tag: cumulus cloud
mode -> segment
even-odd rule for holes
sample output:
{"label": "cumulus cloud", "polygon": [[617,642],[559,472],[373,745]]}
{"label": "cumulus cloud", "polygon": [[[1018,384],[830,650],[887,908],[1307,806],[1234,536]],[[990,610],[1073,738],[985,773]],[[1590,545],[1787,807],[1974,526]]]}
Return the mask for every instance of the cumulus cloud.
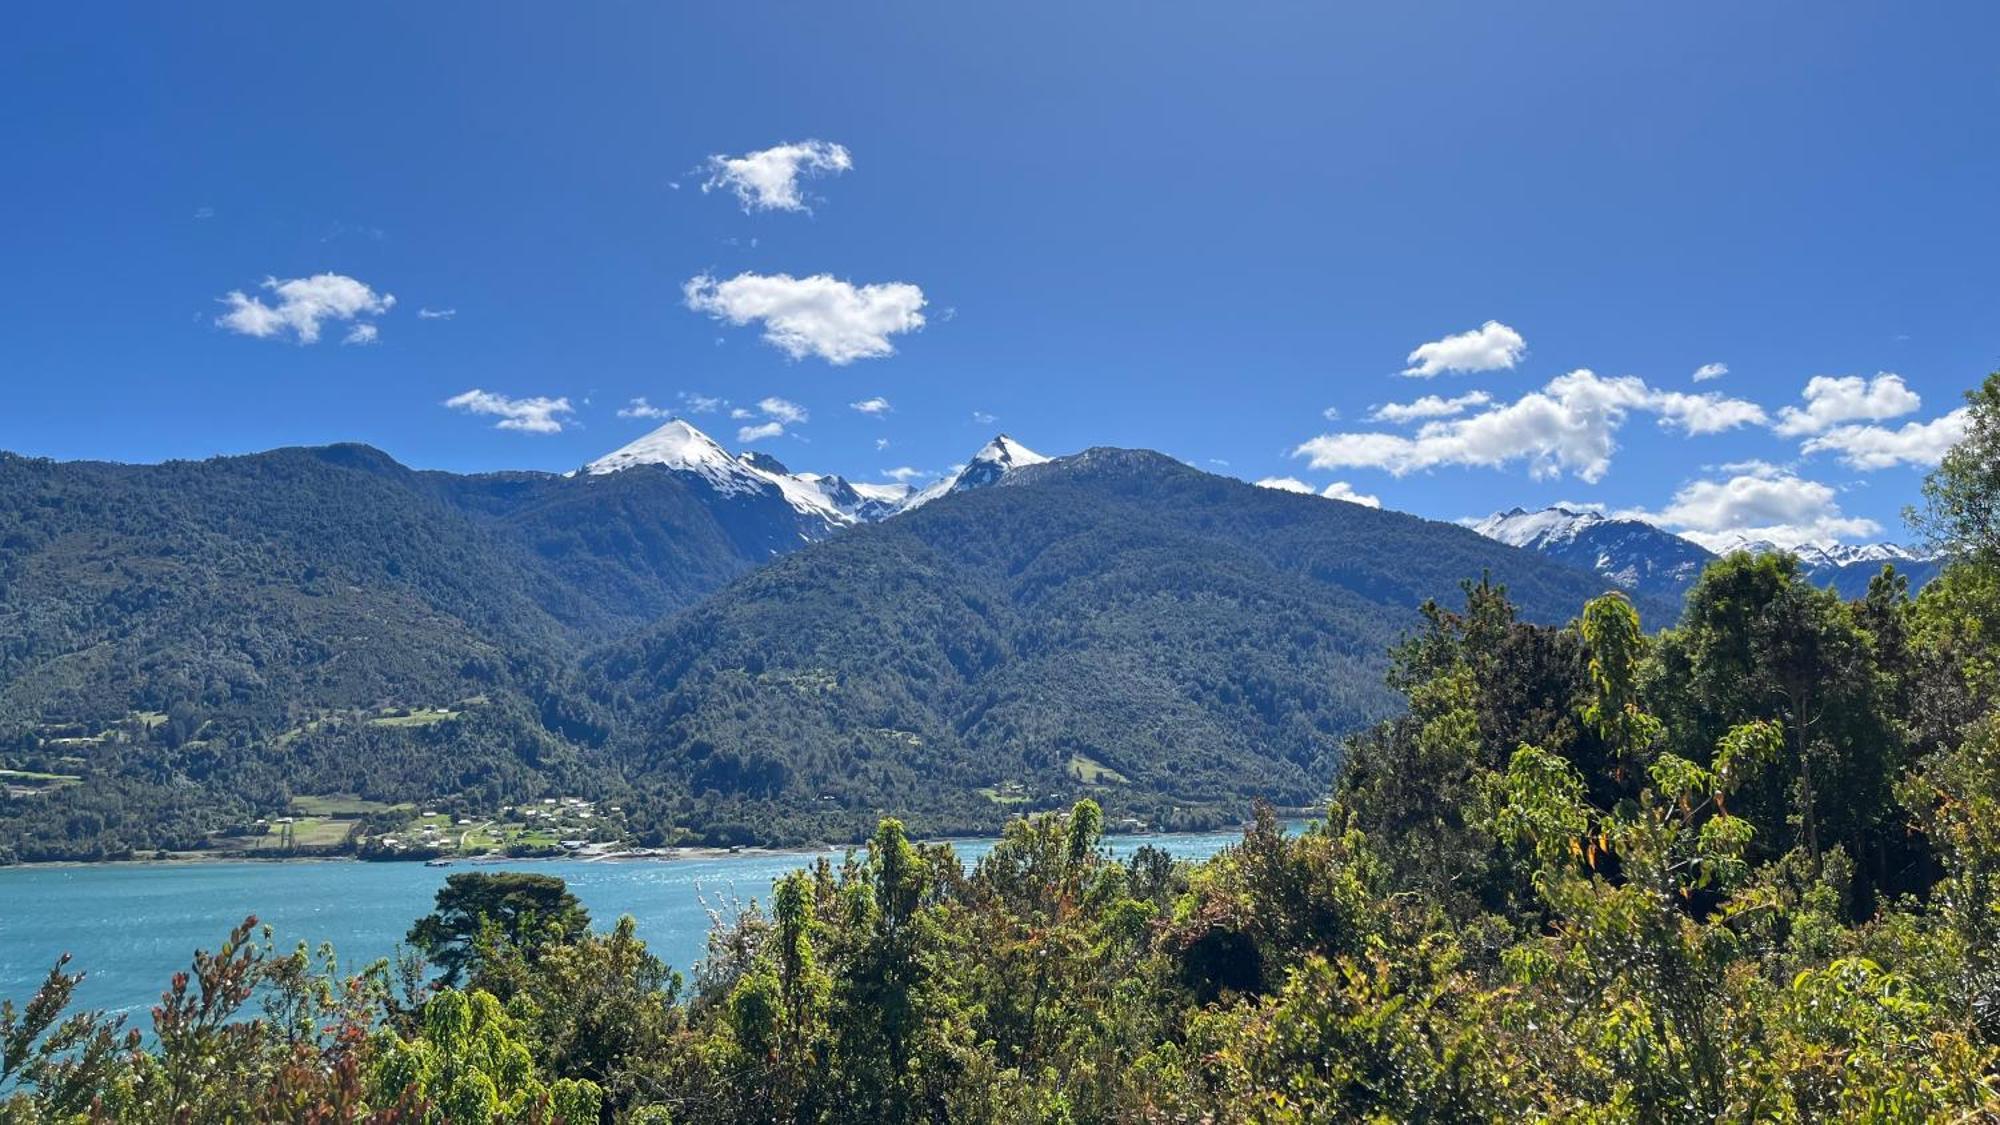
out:
{"label": "cumulus cloud", "polygon": [[706,165],[709,179],[701,185],[704,193],[721,188],[734,193],[746,213],[759,210],[809,211],[800,186],[801,178],[837,174],[852,169],[851,153],[842,145],[816,140],[786,143],[740,156],[713,155]]}
{"label": "cumulus cloud", "polygon": [[774,420],[755,425],[740,427],[737,433],[737,442],[745,444],[782,436],[785,432],[783,423]]}
{"label": "cumulus cloud", "polygon": [[[305,278],[279,279],[268,277],[260,287],[272,293],[276,304],[266,304],[263,299],[235,289],[219,299],[228,308],[214,323],[230,331],[257,338],[282,337],[289,334],[301,345],[317,342],[325,322],[345,322],[386,313],[396,303],[393,295],[377,292],[361,281],[342,275],[325,273]],[[367,342],[375,339],[371,332],[365,340],[349,342]]]}
{"label": "cumulus cloud", "polygon": [[1258,487],[1309,495],[1314,493],[1313,487],[1307,483],[1294,477],[1267,477],[1254,482]]}
{"label": "cumulus cloud", "polygon": [[631,399],[627,405],[615,411],[619,418],[657,419],[671,417],[670,410],[649,403],[646,397],[640,396]]}
{"label": "cumulus cloud", "polygon": [[1661,425],[1700,435],[1763,419],[1762,410],[1753,404],[1716,395],[1691,395],[1657,391],[1635,376],[1604,378],[1584,368],[1552,379],[1543,389],[1467,417],[1429,421],[1411,435],[1375,432],[1325,434],[1305,441],[1293,451],[1317,469],[1375,467],[1398,475],[1442,465],[1500,467],[1516,461],[1526,461],[1532,476],[1541,480],[1569,473],[1594,484],[1609,470],[1617,432],[1632,411],[1657,414]]}
{"label": "cumulus cloud", "polygon": [[1729,369],[1726,364],[1718,362],[1711,362],[1703,365],[1696,369],[1692,376],[1692,381],[1697,383],[1721,378],[1729,373]]}
{"label": "cumulus cloud", "polygon": [[1898,417],[1916,411],[1921,405],[1920,397],[1906,386],[1899,374],[1879,373],[1874,378],[1817,376],[1811,379],[1803,390],[1804,407],[1784,407],[1773,430],[1781,436],[1794,437],[1821,433],[1841,423],[1875,421]]}
{"label": "cumulus cloud", "polygon": [[885,397],[876,396],[850,403],[850,408],[858,412],[870,415],[881,415],[891,412],[893,408],[890,403]]}
{"label": "cumulus cloud", "polygon": [[1968,409],[1962,408],[1926,423],[1910,422],[1898,428],[1867,425],[1849,425],[1836,427],[1805,442],[1801,451],[1808,454],[1826,451],[1837,453],[1845,464],[1855,469],[1870,470],[1889,468],[1901,464],[1923,467],[1936,466],[1947,450],[1966,435],[1970,422]]}
{"label": "cumulus cloud", "polygon": [[1295,477],[1267,477],[1254,482],[1259,487],[1306,495],[1316,495],[1329,499],[1338,500],[1369,507],[1380,507],[1380,501],[1377,497],[1360,493],[1346,481],[1335,481],[1322,490],[1316,492],[1311,485]]}
{"label": "cumulus cloud", "polygon": [[807,410],[798,404],[774,396],[761,399],[757,407],[769,418],[786,425],[802,423],[810,420]]}
{"label": "cumulus cloud", "polygon": [[1768,417],[1761,407],[1745,400],[1730,398],[1715,392],[1696,394],[1655,391],[1647,408],[1661,414],[1661,424],[1677,426],[1690,435],[1712,434],[1750,424],[1761,425],[1767,423]]}
{"label": "cumulus cloud", "polygon": [[1334,481],[1319,493],[1325,498],[1343,501],[1373,508],[1379,508],[1382,504],[1377,496],[1359,493],[1346,481]]}
{"label": "cumulus cloud", "polygon": [[677,393],[677,398],[686,412],[699,414],[715,412],[728,404],[727,400],[719,397],[685,391]]}
{"label": "cumulus cloud", "polygon": [[1684,485],[1665,508],[1657,512],[1634,510],[1617,513],[1621,517],[1639,518],[1673,530],[1712,550],[1724,550],[1743,540],[1766,540],[1785,547],[1836,542],[1845,538],[1871,536],[1881,531],[1874,520],[1846,515],[1840,510],[1833,487],[1780,469],[1766,468],[1720,480],[1697,480]]}
{"label": "cumulus cloud", "polygon": [[365,322],[356,324],[343,336],[342,343],[346,345],[367,345],[376,343],[379,339],[379,329],[375,324]]}
{"label": "cumulus cloud", "polygon": [[[1395,423],[1457,415],[1472,407],[1486,405],[1492,401],[1488,392],[1475,391],[1448,399],[1441,396],[1427,395],[1407,403],[1390,403],[1375,407],[1368,420]],[[1328,413],[1329,421],[1338,417],[1336,413]]]}
{"label": "cumulus cloud", "polygon": [[1427,378],[1443,373],[1464,373],[1512,369],[1525,354],[1525,340],[1515,329],[1490,319],[1477,329],[1419,345],[1406,358],[1407,367],[1400,373],[1405,376]]}
{"label": "cumulus cloud", "polygon": [[764,339],[796,360],[813,354],[836,366],[895,353],[888,337],[922,328],[926,320],[920,311],[926,303],[921,289],[912,283],[894,282],[857,286],[825,274],[802,278],[744,273],[724,281],[700,274],[682,287],[686,306],[737,327],[756,321],[763,325]]}
{"label": "cumulus cloud", "polygon": [[475,388],[445,400],[444,406],[470,413],[498,417],[494,428],[540,434],[561,432],[565,421],[561,416],[573,413],[569,400],[565,397],[552,398],[544,397],[515,398]]}

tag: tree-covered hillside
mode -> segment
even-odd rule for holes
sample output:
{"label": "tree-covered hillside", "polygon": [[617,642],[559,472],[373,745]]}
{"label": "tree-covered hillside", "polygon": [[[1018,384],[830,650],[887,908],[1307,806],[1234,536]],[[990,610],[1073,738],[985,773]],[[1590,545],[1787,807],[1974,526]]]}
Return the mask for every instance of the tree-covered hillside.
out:
{"label": "tree-covered hillside", "polygon": [[885,811],[932,830],[989,830],[1012,813],[1095,794],[1118,816],[1178,827],[1235,821],[1252,794],[1300,804],[1324,791],[1345,734],[1393,708],[1380,653],[1415,623],[1423,598],[1491,570],[1538,619],[1555,619],[1602,583],[1458,528],[1212,477],[1155,454],[1100,450],[1021,471],[809,547],[797,513],[774,494],[723,495],[660,465],[582,476],[418,473],[365,446],[334,446],[145,467],[0,458],[0,768],[37,777],[0,790],[0,854],[38,860],[204,847],[219,832],[286,813],[293,798],[343,794],[385,805],[461,798],[482,807],[557,794],[630,799],[630,822],[645,843],[860,838]]}
{"label": "tree-covered hillside", "polygon": [[1239,816],[1251,795],[1302,805],[1325,791],[1347,733],[1390,712],[1397,698],[1382,682],[1386,649],[1415,624],[1424,598],[1487,572],[1514,592],[1532,618],[1555,621],[1604,583],[1456,527],[1335,501],[1284,494],[1199,472],[1156,453],[1096,450],[1012,473],[1001,487],[962,494],[801,552],[745,578],[684,615],[586,658],[578,681],[614,732],[606,746],[632,777],[685,779],[689,797],[751,817],[808,816],[832,833],[865,832],[878,810],[939,811],[924,827],[967,828],[996,822],[1016,805],[1056,804],[1088,791],[1118,814],[1178,827]]}

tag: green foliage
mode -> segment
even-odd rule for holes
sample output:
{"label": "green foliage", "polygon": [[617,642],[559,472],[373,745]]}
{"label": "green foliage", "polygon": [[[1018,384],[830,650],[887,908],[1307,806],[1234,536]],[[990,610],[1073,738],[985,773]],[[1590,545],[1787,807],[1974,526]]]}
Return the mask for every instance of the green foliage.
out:
{"label": "green foliage", "polygon": [[1932,545],[1959,561],[1976,560],[1989,566],[2000,565],[2000,372],[1994,372],[1979,387],[1967,392],[1968,433],[1946,453],[1939,467],[1927,476],[1923,487],[1924,507],[1908,515]]}
{"label": "green foliage", "polygon": [[507,953],[567,944],[580,939],[589,927],[588,912],[558,877],[520,872],[463,872],[450,875],[436,894],[436,911],[414,924],[406,940],[442,970],[446,983],[456,984],[469,972]]}

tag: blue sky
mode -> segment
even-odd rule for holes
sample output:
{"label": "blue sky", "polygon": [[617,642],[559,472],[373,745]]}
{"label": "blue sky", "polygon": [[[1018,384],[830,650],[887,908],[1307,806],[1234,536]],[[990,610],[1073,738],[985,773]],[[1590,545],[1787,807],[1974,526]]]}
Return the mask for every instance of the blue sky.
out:
{"label": "blue sky", "polygon": [[[756,444],[798,467],[876,479],[899,467],[941,471],[1002,429],[1047,454],[1102,444],[1152,447],[1245,479],[1287,477],[1442,519],[1563,500],[1641,511],[1698,536],[1769,527],[1829,538],[1895,537],[1926,460],[1948,440],[1959,393],[2000,363],[1998,15],[1990,5],[1550,5],[1525,5],[484,5],[32,6],[13,13],[0,54],[0,447],[37,456],[149,460],[358,439],[419,467],[571,469],[657,424],[618,411],[728,400],[690,419],[733,447],[739,428],[782,426]],[[796,184],[715,162],[809,141]],[[1375,420],[1375,408],[1427,397],[1447,416]]]}

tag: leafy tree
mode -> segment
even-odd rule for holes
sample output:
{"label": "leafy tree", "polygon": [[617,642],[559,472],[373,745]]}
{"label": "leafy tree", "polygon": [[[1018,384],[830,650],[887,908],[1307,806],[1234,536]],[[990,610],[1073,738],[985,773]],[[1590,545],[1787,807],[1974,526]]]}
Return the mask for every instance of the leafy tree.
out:
{"label": "leafy tree", "polygon": [[1994,372],[1977,388],[1967,392],[1967,434],[1943,456],[1938,468],[1928,475],[1923,485],[1924,507],[1907,512],[1908,518],[1923,533],[1931,545],[1958,560],[1977,559],[1989,564],[2000,563],[2000,372]]}
{"label": "leafy tree", "polygon": [[559,877],[517,872],[466,872],[452,874],[436,895],[436,910],[413,925],[406,940],[440,968],[446,985],[455,985],[470,971],[502,949],[530,950],[574,942],[589,930],[588,912]]}

